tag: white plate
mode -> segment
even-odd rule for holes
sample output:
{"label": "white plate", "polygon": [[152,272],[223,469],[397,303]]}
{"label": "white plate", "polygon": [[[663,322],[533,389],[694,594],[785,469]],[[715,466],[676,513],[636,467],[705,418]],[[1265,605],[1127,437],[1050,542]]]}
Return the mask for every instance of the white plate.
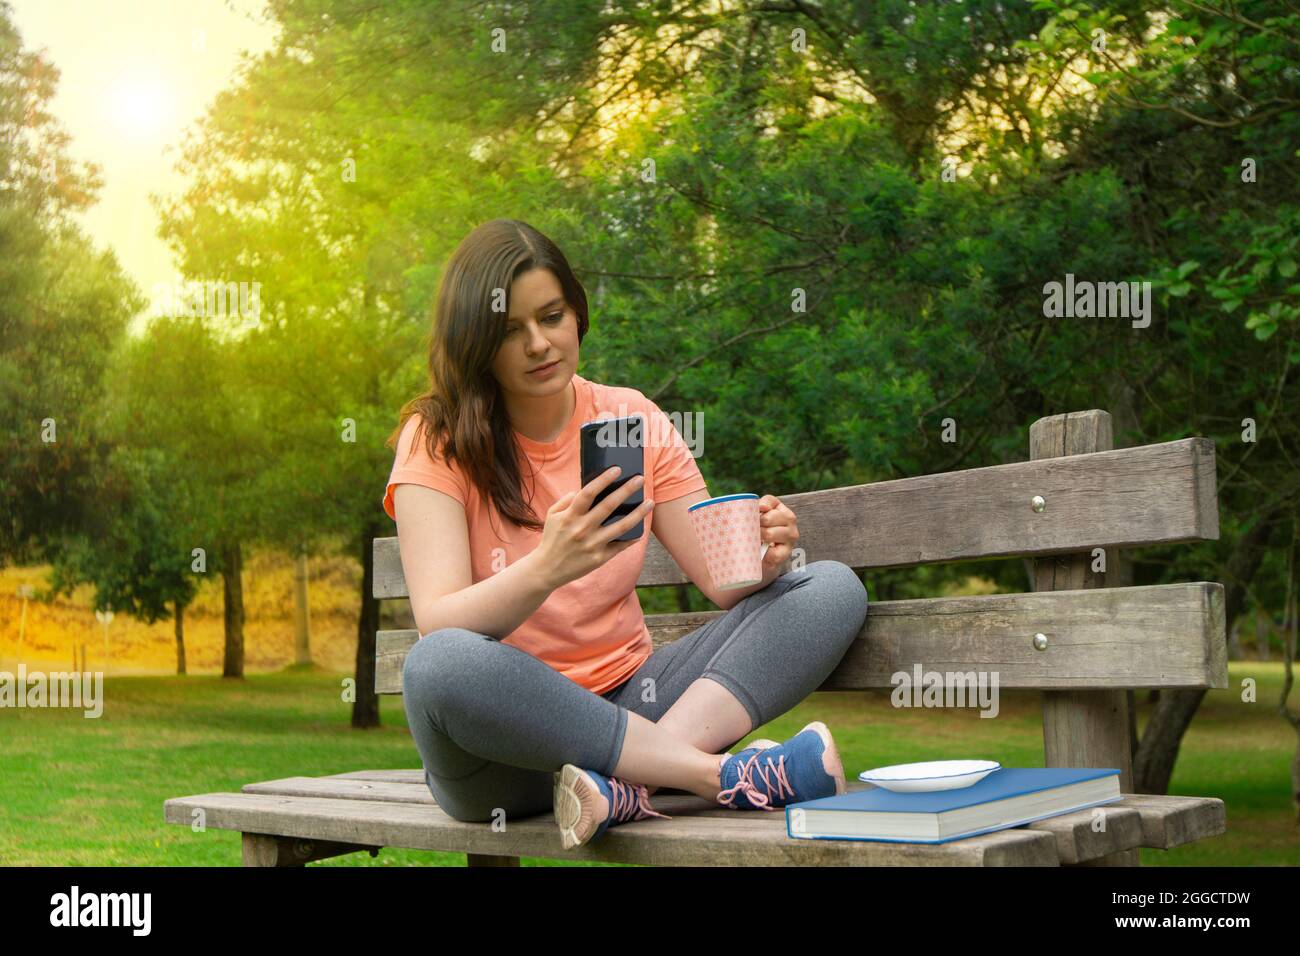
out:
{"label": "white plate", "polygon": [[859,780],[896,792],[918,792],[960,789],[974,784],[1001,766],[999,762],[986,760],[944,760],[894,765],[867,770],[859,774]]}

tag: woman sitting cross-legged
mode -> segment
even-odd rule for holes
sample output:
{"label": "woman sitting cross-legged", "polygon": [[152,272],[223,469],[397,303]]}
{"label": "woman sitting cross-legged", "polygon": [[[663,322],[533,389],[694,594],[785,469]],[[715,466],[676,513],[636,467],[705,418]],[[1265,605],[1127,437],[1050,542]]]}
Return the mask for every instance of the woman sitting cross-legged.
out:
{"label": "woman sitting cross-legged", "polygon": [[[453,253],[440,283],[430,351],[430,389],[407,404],[390,442],[396,453],[383,504],[397,525],[402,562],[420,639],[405,658],[404,705],[429,788],[440,808],[458,820],[484,821],[553,811],[564,848],[585,844],[619,823],[659,816],[648,799],[659,786],[684,790],[739,810],[768,810],[845,791],[844,771],[829,729],[817,720],[783,743],[763,739],[731,752],[751,731],[801,703],[833,670],[864,625],[869,600],[858,574],[841,562],[824,560],[781,573],[799,536],[794,512],[771,494],[759,499],[763,579],[750,587],[716,591],[686,510],[710,495],[690,450],[658,406],[636,389],[602,384],[577,375],[579,345],[588,329],[587,297],[560,250],[545,236],[518,220],[493,220],[472,231]],[[653,648],[636,592],[651,531],[699,590],[726,612],[669,645]],[[581,485],[579,429],[585,421],[643,415],[648,433],[670,437],[644,447],[644,473],[596,501],[619,478],[613,470]],[[639,488],[645,501],[619,520],[602,523]],[[641,521],[645,531],[633,540],[615,541]]]}

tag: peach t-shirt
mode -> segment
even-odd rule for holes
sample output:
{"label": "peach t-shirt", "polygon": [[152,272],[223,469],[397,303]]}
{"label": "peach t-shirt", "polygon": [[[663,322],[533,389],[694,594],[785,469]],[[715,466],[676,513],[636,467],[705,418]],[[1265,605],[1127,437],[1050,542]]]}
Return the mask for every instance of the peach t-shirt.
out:
{"label": "peach t-shirt", "polygon": [[[580,685],[600,695],[628,679],[653,651],[636,590],[653,521],[653,512],[644,519],[644,532],[636,543],[586,575],[554,590],[539,608],[503,641],[535,656]],[[541,443],[514,432],[535,473],[536,489],[531,508],[541,522],[553,502],[580,487],[580,424],[597,419],[644,415],[646,426],[644,496],[659,504],[707,487],[689,447],[660,408],[635,388],[602,385],[575,374],[571,381],[577,395],[573,417],[553,443]],[[414,483],[442,491],[460,501],[466,510],[474,584],[534,550],[541,542],[542,532],[519,528],[493,512],[457,464],[446,463],[440,452],[436,461],[427,457],[419,415],[411,415],[401,431],[382,506],[394,520],[393,491],[397,484]],[[530,468],[521,462],[524,500],[529,501]]]}

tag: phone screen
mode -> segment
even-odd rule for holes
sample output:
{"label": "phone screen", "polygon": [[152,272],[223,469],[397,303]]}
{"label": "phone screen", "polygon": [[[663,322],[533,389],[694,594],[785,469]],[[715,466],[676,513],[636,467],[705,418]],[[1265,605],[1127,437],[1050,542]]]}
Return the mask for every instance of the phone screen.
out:
{"label": "phone screen", "polygon": [[[637,415],[623,418],[602,419],[585,423],[581,427],[581,485],[585,485],[616,464],[621,470],[619,477],[595,497],[593,507],[631,478],[644,473],[644,416]],[[601,525],[606,526],[619,521],[644,501],[644,484],[619,505]],[[628,541],[641,537],[644,532],[644,519],[613,540]]]}

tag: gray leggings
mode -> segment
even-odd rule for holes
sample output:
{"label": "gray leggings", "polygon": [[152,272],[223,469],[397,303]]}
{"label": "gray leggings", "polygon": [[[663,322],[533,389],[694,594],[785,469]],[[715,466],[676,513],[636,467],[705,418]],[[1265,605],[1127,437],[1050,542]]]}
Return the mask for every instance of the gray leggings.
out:
{"label": "gray leggings", "polygon": [[855,572],[840,561],[821,560],[788,572],[683,638],[657,649],[625,682],[601,695],[591,692],[525,651],[464,628],[445,628],[423,636],[406,656],[403,673],[404,701],[409,727],[422,760],[426,782],[439,807],[458,821],[487,821],[499,807],[508,818],[535,815],[552,809],[553,772],[567,762],[612,776],[621,754],[629,710],[656,722],[694,681],[704,676],[727,688],[750,714],[751,730],[718,753],[728,751],[748,733],[797,705],[824,682],[863,627],[868,605],[867,591]]}

